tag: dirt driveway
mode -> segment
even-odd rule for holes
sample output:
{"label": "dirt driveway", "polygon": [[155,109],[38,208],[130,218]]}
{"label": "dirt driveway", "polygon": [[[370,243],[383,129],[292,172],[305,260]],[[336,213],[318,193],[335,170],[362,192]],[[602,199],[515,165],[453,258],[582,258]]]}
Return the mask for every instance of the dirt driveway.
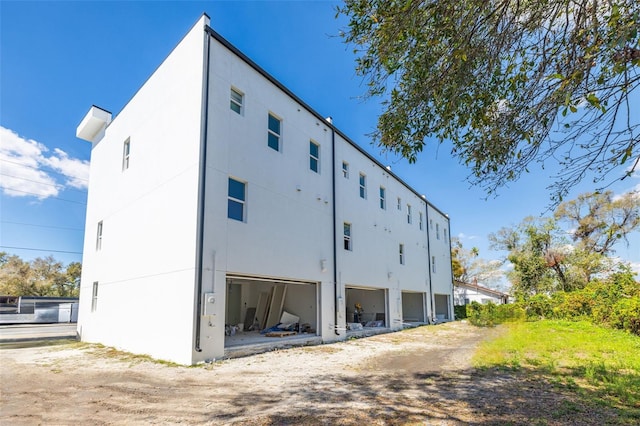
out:
{"label": "dirt driveway", "polygon": [[562,409],[573,397],[549,389],[547,385],[513,374],[475,371],[470,364],[471,355],[481,341],[500,333],[500,329],[480,329],[461,322],[442,324],[333,344],[277,351],[190,368],[162,365],[94,346],[80,347],[76,344],[0,350],[1,372],[0,425],[63,424],[319,424],[334,425],[418,424],[437,425],[466,424],[599,424],[589,417],[576,418],[574,413]]}

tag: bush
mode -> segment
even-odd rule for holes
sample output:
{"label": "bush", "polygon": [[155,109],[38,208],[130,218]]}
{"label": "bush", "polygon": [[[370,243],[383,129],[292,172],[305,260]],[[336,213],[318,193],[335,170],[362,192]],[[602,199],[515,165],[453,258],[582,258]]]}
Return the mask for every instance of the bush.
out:
{"label": "bush", "polygon": [[553,304],[556,306],[552,308],[554,317],[560,319],[569,319],[567,320],[590,318],[592,317],[592,311],[594,300],[591,294],[587,291],[582,290],[569,293],[559,292],[552,298]]}
{"label": "bush", "polygon": [[552,299],[548,296],[544,294],[536,294],[527,300],[519,303],[525,310],[527,319],[530,320],[536,320],[553,317],[553,308]]}
{"label": "bush", "polygon": [[454,311],[455,319],[465,319],[467,318],[467,314],[466,305],[455,305],[454,307]]}
{"label": "bush", "polygon": [[632,298],[623,298],[617,301],[617,302],[613,307],[610,323],[612,327],[628,331],[636,335],[640,336],[640,297],[634,297]]}
{"label": "bush", "polygon": [[494,326],[501,323],[513,321],[520,321],[524,320],[526,316],[523,308],[515,304],[497,305],[492,303],[480,304],[476,302],[473,302],[469,305],[467,305],[467,317],[470,323],[477,326]]}

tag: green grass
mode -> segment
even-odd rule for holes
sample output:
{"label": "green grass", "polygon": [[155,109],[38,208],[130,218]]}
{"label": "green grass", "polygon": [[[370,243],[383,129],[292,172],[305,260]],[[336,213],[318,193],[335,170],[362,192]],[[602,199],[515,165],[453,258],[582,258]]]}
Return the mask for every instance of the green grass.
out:
{"label": "green grass", "polygon": [[603,328],[587,322],[546,321],[514,323],[502,325],[509,331],[501,337],[485,343],[481,346],[474,359],[475,366],[481,368],[501,368],[528,371],[542,375],[552,383],[574,391],[586,402],[597,404],[603,404],[623,410],[623,415],[635,419],[640,419],[640,338],[622,331]]}

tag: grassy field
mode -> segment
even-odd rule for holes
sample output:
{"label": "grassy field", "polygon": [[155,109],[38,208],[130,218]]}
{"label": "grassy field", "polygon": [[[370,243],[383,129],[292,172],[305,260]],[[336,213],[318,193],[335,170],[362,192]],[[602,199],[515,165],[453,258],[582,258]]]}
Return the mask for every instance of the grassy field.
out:
{"label": "grassy field", "polygon": [[558,386],[572,391],[585,403],[593,406],[604,405],[617,409],[623,421],[640,424],[640,338],[624,332],[595,326],[587,322],[547,321],[513,323],[502,325],[509,330],[501,337],[483,344],[473,360],[476,367],[488,369],[493,368],[515,370],[538,376],[553,386]]}

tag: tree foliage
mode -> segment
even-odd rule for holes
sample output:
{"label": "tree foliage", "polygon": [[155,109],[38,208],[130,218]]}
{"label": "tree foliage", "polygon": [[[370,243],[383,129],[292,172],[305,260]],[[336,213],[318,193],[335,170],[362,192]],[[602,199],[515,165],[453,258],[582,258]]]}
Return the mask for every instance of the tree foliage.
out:
{"label": "tree foliage", "polygon": [[558,206],[555,212],[555,217],[559,220],[566,221],[572,228],[572,237],[585,251],[606,254],[610,253],[615,242],[626,237],[631,231],[640,227],[640,192],[628,192],[616,198],[610,190],[603,193],[582,194],[574,200],[565,202]]}
{"label": "tree foliage", "polygon": [[35,259],[30,262],[26,262],[16,255],[9,255],[4,252],[0,252],[0,294],[14,296],[44,296],[77,297],[79,293],[79,288],[81,272],[81,264],[77,262],[72,262],[65,268],[61,262],[57,261],[51,256]]}
{"label": "tree foliage", "polygon": [[[625,239],[629,233],[640,229],[640,199],[637,193],[631,192],[616,198],[610,193],[584,193],[575,200],[564,202],[557,207],[554,218],[527,218],[515,227],[505,227],[489,236],[493,248],[508,251],[507,259],[514,267],[508,274],[514,294],[521,298],[527,298],[537,294],[545,294],[557,291],[571,291],[585,287],[597,275],[613,271],[616,263],[610,257],[615,243]],[[568,231],[561,228],[558,221],[565,221],[572,228]]]}
{"label": "tree foliage", "polygon": [[465,248],[459,238],[452,237],[452,270],[454,279],[463,282],[470,283],[476,280],[486,286],[493,288],[498,284],[498,282],[504,275],[501,269],[502,263],[498,260],[486,260],[479,257],[479,251],[477,247],[472,247],[470,250]]}
{"label": "tree foliage", "polygon": [[621,165],[630,165],[618,178],[629,176],[640,161],[640,117],[630,104],[640,85],[640,3],[636,0],[454,0],[347,0],[336,10],[348,18],[348,27],[341,33],[346,43],[353,44],[357,59],[356,71],[368,82],[368,96],[386,96],[374,137],[381,146],[414,161],[428,139],[452,142],[452,154],[472,170],[468,179],[491,193],[507,182],[517,179],[535,161],[558,160],[562,170],[556,177],[552,195],[557,202],[590,171],[595,176],[594,181],[609,181],[608,174]]}

